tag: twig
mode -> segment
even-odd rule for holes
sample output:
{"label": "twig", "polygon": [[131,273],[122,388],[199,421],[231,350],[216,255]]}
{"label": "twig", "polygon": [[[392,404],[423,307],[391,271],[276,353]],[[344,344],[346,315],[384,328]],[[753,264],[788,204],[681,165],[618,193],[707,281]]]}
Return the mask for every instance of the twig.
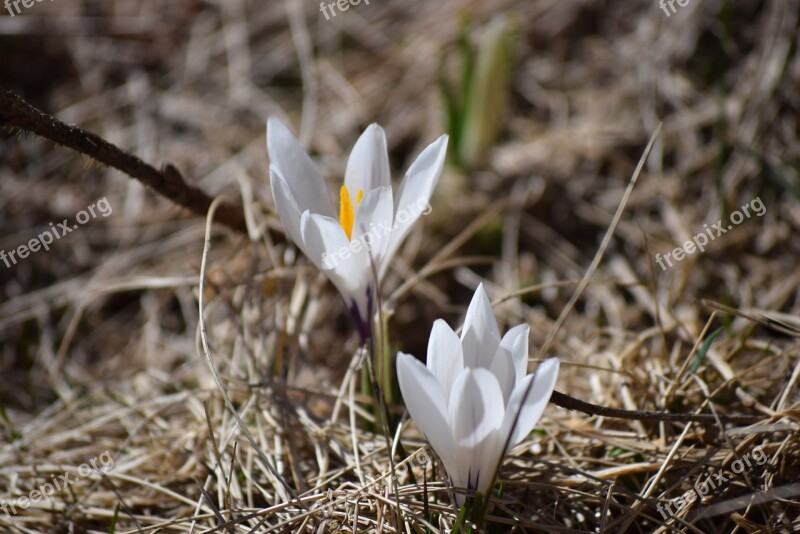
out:
{"label": "twig", "polygon": [[[69,125],[32,106],[10,91],[0,89],[0,127],[8,127],[34,133],[55,143],[71,148],[100,162],[116,169],[135,179],[162,196],[200,216],[205,217],[213,199],[200,189],[187,183],[179,171],[169,163],[165,163],[160,171],[135,156],[124,151],[93,133],[87,131],[73,125]],[[239,207],[226,203],[221,203],[217,209],[216,221],[238,232],[247,234],[244,215]]]}
{"label": "twig", "polygon": [[554,390],[549,401],[565,409],[579,411],[586,414],[621,419],[648,421],[668,421],[687,422],[710,423],[715,424],[719,422],[751,423],[763,420],[763,416],[708,414],[689,414],[654,411],[629,410],[610,408],[589,403]]}

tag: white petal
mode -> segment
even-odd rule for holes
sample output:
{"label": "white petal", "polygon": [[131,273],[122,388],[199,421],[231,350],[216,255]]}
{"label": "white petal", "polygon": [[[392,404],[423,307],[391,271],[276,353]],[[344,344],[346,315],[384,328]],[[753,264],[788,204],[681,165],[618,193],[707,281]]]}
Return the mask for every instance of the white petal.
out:
{"label": "white petal", "polygon": [[494,375],[486,369],[464,369],[456,378],[453,384],[448,409],[453,431],[453,440],[456,452],[456,459],[461,477],[461,484],[466,483],[468,489],[485,492],[494,479],[494,470],[499,463],[502,446],[501,437],[498,432],[503,421],[504,409],[501,390]]}
{"label": "white petal", "polygon": [[468,308],[464,324],[464,329],[474,328],[480,333],[485,333],[500,341],[499,329],[494,314],[492,307],[482,283],[481,282],[476,290]]}
{"label": "white petal", "polygon": [[300,212],[307,210],[331,217],[335,217],[335,213],[328,189],[317,167],[286,125],[276,118],[269,118],[267,125],[267,145],[270,161],[270,169],[276,169],[286,182],[297,205]]}
{"label": "white petal", "polygon": [[387,258],[391,259],[410,230],[413,225],[422,213],[429,209],[430,198],[440,176],[446,157],[448,137],[444,135],[424,149],[408,170],[395,196],[395,223],[387,253]]}
{"label": "white petal", "polygon": [[448,473],[452,474],[456,468],[451,428],[449,424],[444,395],[440,385],[436,379],[425,366],[413,356],[405,353],[399,352],[396,360],[398,381],[402,395],[409,413],[414,420],[418,428],[423,432],[433,448],[442,460]]}
{"label": "white petal", "polygon": [[303,242],[301,230],[301,214],[297,205],[290,192],[289,187],[276,168],[270,169],[270,185],[273,198],[278,214],[287,232],[291,238],[304,254],[308,255]]}
{"label": "white petal", "polygon": [[509,350],[512,356],[515,370],[515,386],[524,378],[527,373],[529,335],[530,329],[529,325],[525,324],[521,324],[511,329],[505,334],[500,342],[500,347]]}
{"label": "white petal", "polygon": [[374,261],[378,272],[383,262],[391,231],[393,212],[392,190],[390,186],[375,188],[365,194],[357,209],[351,236],[354,241],[360,242],[369,258]]}
{"label": "white petal", "polygon": [[384,131],[379,125],[373,123],[364,131],[357,141],[348,160],[345,175],[345,183],[351,199],[355,199],[360,189],[365,195],[374,188],[390,186],[391,182],[386,139]]}
{"label": "white petal", "polygon": [[427,367],[442,386],[446,401],[449,400],[453,381],[463,368],[463,357],[461,343],[458,337],[445,321],[437,318],[433,325],[429,340],[427,351]]}
{"label": "white petal", "polygon": [[[510,398],[503,423],[502,436],[507,437],[516,420],[516,424],[513,429],[507,450],[509,450],[521,441],[528,435],[538,422],[549,401],[557,380],[559,368],[559,359],[551,358],[541,364],[534,374],[526,376],[515,388]],[[523,401],[527,390],[527,395]]]}
{"label": "white petal", "polygon": [[505,406],[516,384],[516,380],[514,364],[512,354],[506,347],[499,346],[493,358],[489,369],[496,377],[501,389]]}
{"label": "white petal", "polygon": [[332,218],[305,211],[301,217],[301,228],[304,244],[310,259],[335,285],[350,308],[355,305],[362,319],[370,320],[370,278],[365,261],[366,255],[362,253],[355,253],[349,248],[350,243],[339,222]]}
{"label": "white petal", "polygon": [[[309,252],[309,259],[321,270],[326,271],[339,269],[342,263],[352,263],[354,255],[350,254],[340,254],[344,248],[349,250],[349,241],[340,223],[335,219],[305,210],[301,217],[301,233],[304,244]],[[326,265],[324,255],[335,256],[337,265],[333,267],[331,261]]]}
{"label": "white petal", "polygon": [[490,302],[482,284],[480,284],[473,297],[467,311],[461,337],[464,355],[465,366],[489,368],[500,341],[499,329]]}

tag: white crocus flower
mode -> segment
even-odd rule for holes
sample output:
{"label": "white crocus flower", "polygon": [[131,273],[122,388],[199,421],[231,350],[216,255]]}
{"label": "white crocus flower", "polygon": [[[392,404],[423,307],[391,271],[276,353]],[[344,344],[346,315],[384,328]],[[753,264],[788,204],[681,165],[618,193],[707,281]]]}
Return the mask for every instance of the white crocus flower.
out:
{"label": "white crocus flower", "polygon": [[321,173],[289,129],[277,119],[269,118],[267,126],[267,146],[270,159],[270,180],[272,193],[279,216],[291,239],[319,269],[323,271],[340,292],[357,324],[362,341],[371,337],[375,292],[372,264],[376,266],[379,280],[383,277],[389,262],[429,201],[442,170],[447,149],[447,135],[442,136],[423,150],[411,166],[396,192],[392,191],[385,133],[377,124],[370,125],[357,141],[347,163],[343,185],[340,189],[338,217]]}
{"label": "white crocus flower", "polygon": [[[560,362],[556,357],[544,361],[533,374],[526,374],[527,368],[529,326],[524,324],[514,327],[501,339],[497,323],[484,288],[480,284],[470,303],[460,338],[441,318],[434,323],[428,345],[426,365],[410,355],[400,352],[397,359],[398,381],[409,413],[441,459],[453,486],[486,494],[490,489],[503,456],[529,434],[541,417],[555,386]],[[459,506],[464,502],[465,496],[457,492],[456,497]]]}

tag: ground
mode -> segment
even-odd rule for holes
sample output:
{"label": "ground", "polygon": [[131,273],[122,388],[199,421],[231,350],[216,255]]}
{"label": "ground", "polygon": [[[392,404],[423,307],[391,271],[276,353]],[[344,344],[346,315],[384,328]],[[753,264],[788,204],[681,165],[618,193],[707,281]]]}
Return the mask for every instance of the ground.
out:
{"label": "ground", "polygon": [[[449,532],[456,518],[445,477],[434,456],[393,390],[395,487],[386,442],[370,393],[358,384],[358,337],[336,289],[285,237],[271,197],[264,123],[274,115],[289,124],[327,177],[333,199],[357,135],[373,121],[385,127],[395,185],[422,148],[450,129],[441,77],[458,75],[462,37],[477,44],[494,17],[505,15],[516,30],[498,136],[481,163],[448,162],[426,214],[403,245],[382,287],[392,347],[424,358],[431,325],[439,317],[457,327],[476,285],[483,281],[504,330],[522,322],[531,325],[530,371],[545,356],[562,360],[557,391],[604,408],[713,416],[697,422],[612,417],[564,409],[551,402],[539,427],[504,461],[484,529],[494,532],[800,532],[800,342],[800,202],[799,1],[676,0],[672,4],[633,0],[375,0],[326,6],[298,0],[56,0],[9,7],[0,20],[0,86],[57,119],[90,131],[158,169],[168,162],[207,196],[220,197],[247,215],[245,233],[185,209],[108,165],[8,123],[8,110],[0,107],[0,344],[0,531],[5,532]],[[50,229],[62,228],[51,244],[18,250]]]}

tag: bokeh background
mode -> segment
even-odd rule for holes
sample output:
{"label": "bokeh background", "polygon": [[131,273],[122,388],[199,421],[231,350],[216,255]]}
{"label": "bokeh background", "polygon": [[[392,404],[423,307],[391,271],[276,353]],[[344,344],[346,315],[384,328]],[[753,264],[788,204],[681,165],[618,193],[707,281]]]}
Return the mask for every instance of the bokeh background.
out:
{"label": "bokeh background", "polygon": [[[558,390],[589,402],[618,409],[760,415],[762,427],[618,421],[549,407],[540,429],[513,453],[501,472],[505,490],[492,514],[495,532],[800,532],[799,492],[753,504],[753,496],[800,480],[797,436],[800,219],[800,68],[797,0],[690,0],[673,13],[653,0],[501,0],[467,1],[365,0],[327,17],[312,0],[51,0],[0,17],[0,86],[63,121],[93,132],[158,168],[168,161],[207,194],[224,196],[247,213],[249,236],[214,225],[203,292],[211,359],[258,446],[253,447],[224,405],[201,348],[198,318],[199,276],[206,220],[170,203],[123,174],[24,131],[0,127],[0,249],[11,250],[104,197],[113,209],[9,268],[0,262],[0,499],[5,503],[109,450],[115,470],[83,478],[51,500],[0,517],[2,532],[207,532],[226,523],[229,532],[348,532],[398,528],[391,515],[401,509],[408,531],[447,530],[454,520],[440,470],[425,469],[401,480],[403,504],[398,508],[381,488],[363,488],[364,473],[386,474],[389,455],[359,389],[349,395],[357,339],[336,290],[281,235],[269,189],[264,122],[273,115],[289,123],[337,191],[352,144],[370,122],[385,127],[395,184],[422,148],[447,131],[454,151],[425,215],[404,245],[383,287],[393,346],[424,358],[431,322],[440,317],[457,326],[474,288],[483,281],[505,328],[524,322],[532,324],[531,363],[597,251],[652,133],[661,128],[602,262],[546,354],[563,360]],[[708,498],[665,518],[655,508],[760,445],[770,461],[735,478]],[[664,271],[654,257],[666,253],[757,197],[766,209]],[[702,517],[702,508],[738,497],[746,503],[714,517]],[[425,445],[412,423],[401,430],[406,453]],[[288,507],[285,483],[305,497],[309,511]],[[257,448],[277,467],[283,483],[266,468]]]}

